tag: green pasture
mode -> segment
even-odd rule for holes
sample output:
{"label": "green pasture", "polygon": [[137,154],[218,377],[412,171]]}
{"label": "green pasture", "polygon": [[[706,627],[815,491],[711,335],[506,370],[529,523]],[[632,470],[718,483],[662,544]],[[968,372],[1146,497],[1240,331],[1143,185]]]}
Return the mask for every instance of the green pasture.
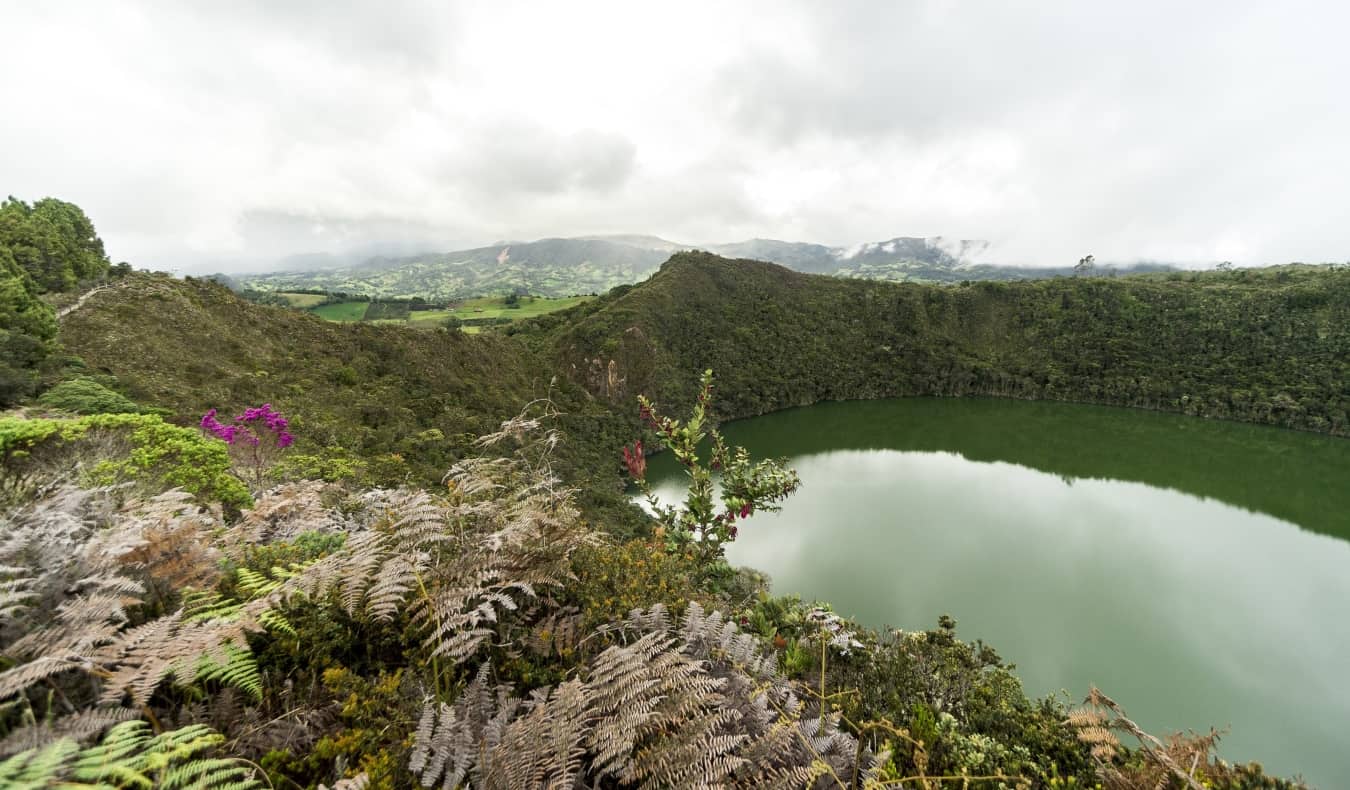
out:
{"label": "green pasture", "polygon": [[339,322],[350,322],[359,321],[364,317],[368,305],[368,301],[349,301],[324,305],[314,308],[311,312],[327,320]]}
{"label": "green pasture", "polygon": [[286,299],[292,307],[303,309],[308,309],[316,307],[322,303],[327,297],[322,294],[318,294],[287,292],[279,292],[278,295]]}

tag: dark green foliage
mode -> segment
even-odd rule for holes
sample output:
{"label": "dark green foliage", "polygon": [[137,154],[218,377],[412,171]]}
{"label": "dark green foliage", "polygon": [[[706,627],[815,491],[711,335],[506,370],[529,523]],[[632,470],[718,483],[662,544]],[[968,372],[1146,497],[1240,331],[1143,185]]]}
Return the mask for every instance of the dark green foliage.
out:
{"label": "dark green foliage", "polygon": [[54,310],[37,296],[39,288],[28,272],[17,263],[11,250],[0,242],[0,407],[7,406],[31,394],[36,384],[38,366],[52,353],[57,326]]}
{"label": "dark green foliage", "polygon": [[982,282],[953,287],[843,280],[802,275],[771,265],[693,253],[676,256],[647,283],[518,330],[555,334],[560,364],[597,395],[620,403],[642,392],[668,402],[690,402],[698,370],[714,368],[719,376],[718,409],[724,418],[742,417],[820,401],[915,395],[985,395],[1123,405],[1258,422],[1343,435],[1350,433],[1350,270],[1305,266],[1217,273],[1057,279],[1015,283]]}
{"label": "dark green foliage", "polygon": [[49,197],[30,205],[11,197],[0,205],[0,409],[30,396],[37,389],[39,368],[54,351],[57,326],[55,311],[38,296],[43,293],[60,293],[108,276],[109,263],[91,222],[78,207]]}
{"label": "dark green foliage", "polygon": [[8,249],[14,260],[33,280],[42,291],[69,291],[82,282],[98,279],[107,273],[110,264],[92,223],[79,207],[53,198],[44,198],[31,206],[12,197],[0,205],[0,248]]}
{"label": "dark green foliage", "polygon": [[[930,774],[951,774],[966,770],[975,774],[999,772],[1031,776],[1044,783],[1054,773],[1061,777],[1075,776],[1086,787],[1092,785],[1093,767],[1071,731],[1061,725],[1067,715],[1063,706],[1049,698],[1036,703],[1025,696],[1020,683],[990,646],[957,640],[954,621],[944,616],[936,629],[919,633],[895,633],[878,640],[858,660],[838,660],[831,667],[830,686],[857,691],[841,697],[846,716],[854,722],[886,718],[909,728],[911,736],[923,742],[927,769]],[[902,774],[917,770],[913,748],[897,748],[893,758]]]}

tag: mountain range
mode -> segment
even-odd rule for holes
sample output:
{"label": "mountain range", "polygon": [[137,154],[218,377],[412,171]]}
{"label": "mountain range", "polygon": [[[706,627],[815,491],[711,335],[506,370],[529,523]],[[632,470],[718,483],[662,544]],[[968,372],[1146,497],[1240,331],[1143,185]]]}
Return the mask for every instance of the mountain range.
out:
{"label": "mountain range", "polygon": [[[731,258],[772,262],[800,272],[852,278],[926,282],[1035,279],[1073,274],[1073,266],[1031,268],[975,262],[990,246],[984,241],[902,237],[846,247],[765,239],[706,245],[682,244],[653,236],[615,235],[550,238],[527,242],[501,242],[487,246],[444,253],[399,257],[372,257],[359,265],[235,276],[230,279],[240,287],[266,291],[317,290],[391,298],[452,299],[499,293],[522,292],[553,297],[602,292],[619,285],[638,283],[651,275],[674,253],[697,248]],[[1126,267],[1102,267],[1107,273],[1168,270],[1173,267],[1161,264],[1136,264]]]}

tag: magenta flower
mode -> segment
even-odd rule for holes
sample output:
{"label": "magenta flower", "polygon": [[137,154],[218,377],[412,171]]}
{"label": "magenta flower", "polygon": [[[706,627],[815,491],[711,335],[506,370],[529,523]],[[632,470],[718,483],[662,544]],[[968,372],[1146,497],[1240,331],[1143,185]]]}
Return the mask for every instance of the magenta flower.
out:
{"label": "magenta flower", "polygon": [[217,417],[218,411],[214,408],[205,413],[199,422],[200,428],[228,445],[230,454],[237,466],[250,471],[258,491],[262,488],[263,473],[276,459],[279,452],[294,444],[294,436],[288,431],[289,421],[279,413],[273,410],[270,403],[265,403],[260,406],[247,408],[230,423],[221,423]]}

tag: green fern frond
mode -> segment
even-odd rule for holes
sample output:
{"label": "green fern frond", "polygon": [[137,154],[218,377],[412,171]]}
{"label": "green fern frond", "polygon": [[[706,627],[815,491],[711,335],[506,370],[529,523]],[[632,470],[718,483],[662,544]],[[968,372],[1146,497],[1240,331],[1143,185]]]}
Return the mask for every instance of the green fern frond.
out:
{"label": "green fern frond", "polygon": [[[275,579],[246,567],[239,567],[236,572],[236,583],[239,590],[250,598],[257,598],[271,593],[281,584],[280,575]],[[282,569],[273,568],[274,573]]]}
{"label": "green fern frond", "polygon": [[257,616],[258,623],[271,630],[280,632],[293,637],[297,636],[297,632],[286,617],[276,610],[271,608],[261,611]]}
{"label": "green fern frond", "polygon": [[[109,731],[100,744],[81,751],[73,741],[63,740],[39,751],[25,752],[0,764],[0,787],[135,788],[173,790],[180,788],[212,788],[235,787],[245,790],[259,790],[264,786],[254,778],[253,767],[242,761],[207,756],[208,752],[224,741],[223,737],[204,725],[193,725],[153,736],[146,722],[138,720],[118,724]],[[12,763],[17,767],[12,776],[6,773]],[[10,784],[10,780],[27,784]]]}
{"label": "green fern frond", "polygon": [[262,680],[255,656],[249,649],[239,647],[231,643],[223,647],[228,660],[222,663],[204,655],[199,660],[195,673],[197,681],[207,681],[214,680],[247,692],[256,700],[260,700],[262,696]]}
{"label": "green fern frond", "polygon": [[184,595],[183,600],[184,622],[205,622],[213,620],[230,620],[237,616],[243,607],[242,603],[227,599],[215,591],[191,591]]}
{"label": "green fern frond", "polygon": [[36,790],[49,787],[55,778],[61,775],[73,756],[80,750],[75,741],[61,740],[42,748],[20,753],[0,762],[0,786],[14,790]]}

